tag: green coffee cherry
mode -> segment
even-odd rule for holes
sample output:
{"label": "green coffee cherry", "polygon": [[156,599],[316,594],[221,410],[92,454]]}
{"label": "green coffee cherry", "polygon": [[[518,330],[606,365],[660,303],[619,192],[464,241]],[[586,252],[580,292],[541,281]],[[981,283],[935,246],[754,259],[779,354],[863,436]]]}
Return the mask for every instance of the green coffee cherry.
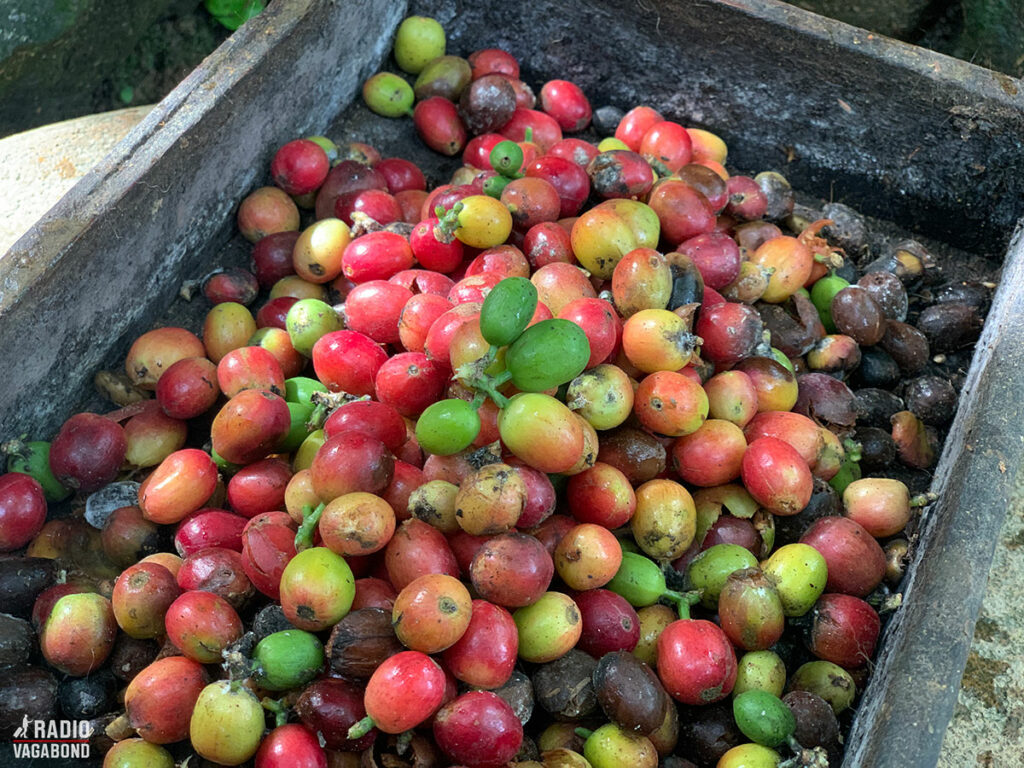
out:
{"label": "green coffee cherry", "polygon": [[45,441],[36,441],[24,442],[24,436],[20,439],[13,439],[0,446],[0,453],[7,456],[6,472],[17,472],[29,475],[39,482],[47,502],[58,502],[70,496],[72,492],[57,480],[49,466],[50,443]]}
{"label": "green coffee cherry", "polygon": [[718,604],[719,596],[730,574],[738,570],[758,567],[757,558],[748,550],[735,544],[717,544],[700,553],[690,564],[687,571],[688,579],[692,588],[701,591],[701,604],[708,609],[715,609]]}
{"label": "green coffee cherry", "polygon": [[611,581],[605,587],[626,599],[633,607],[640,608],[652,605],[663,598],[673,604],[681,617],[687,617],[689,613],[689,605],[696,602],[696,594],[683,594],[668,588],[665,576],[661,568],[653,561],[639,553],[628,549],[626,540],[624,543],[621,566]]}
{"label": "green coffee cherry", "polygon": [[412,114],[412,108],[414,101],[414,95],[411,85],[401,77],[393,73],[381,72],[371,77],[364,83],[362,92],[364,101],[369,109],[378,115],[395,118]]}
{"label": "green coffee cherry", "polygon": [[328,392],[327,387],[319,381],[310,377],[296,376],[285,380],[285,398],[287,402],[296,403],[312,406],[311,396],[315,392],[319,392],[324,393]]}
{"label": "green coffee cherry", "polygon": [[303,469],[308,469],[320,448],[326,440],[325,434],[323,429],[317,429],[307,435],[295,452],[293,459],[293,471],[297,472]]}
{"label": "green coffee cherry", "polygon": [[323,149],[332,167],[340,161],[340,151],[338,145],[333,141],[326,137],[317,135],[306,137],[307,139],[315,143]]}
{"label": "green coffee cherry", "polygon": [[497,346],[509,345],[523,333],[533,316],[538,302],[538,291],[531,281],[523,277],[509,277],[500,281],[485,298],[481,311],[480,326],[482,336],[490,344]]}
{"label": "green coffee cherry", "polygon": [[796,725],[795,717],[789,707],[773,694],[765,691],[751,690],[738,695],[733,701],[733,711],[736,724],[742,733],[753,742],[768,747],[774,747],[786,741],[794,732]]}
{"label": "green coffee cherry", "polygon": [[236,30],[249,19],[257,15],[264,9],[266,4],[265,0],[205,0],[204,6],[212,16],[225,27],[231,30]]}
{"label": "green coffee cherry", "polygon": [[422,449],[435,455],[449,455],[457,453],[470,446],[480,432],[481,424],[477,411],[469,402],[456,398],[450,398],[433,403],[425,409],[418,419],[415,430],[417,441]]}
{"label": "green coffee cherry", "polygon": [[762,565],[763,572],[775,583],[783,605],[783,611],[787,617],[801,616],[811,609],[824,590],[827,580],[827,565],[823,556],[811,546],[801,543],[794,543],[778,548]]}
{"label": "green coffee cherry", "polygon": [[286,402],[291,418],[291,424],[288,434],[281,443],[277,446],[277,450],[282,453],[291,453],[299,448],[310,432],[306,426],[313,412],[313,406],[302,403]]}
{"label": "green coffee cherry", "polygon": [[843,461],[838,472],[828,482],[836,492],[841,496],[849,484],[862,478],[862,473],[858,462],[847,457]]}
{"label": "green coffee cherry", "polygon": [[253,653],[254,669],[253,677],[261,687],[271,690],[286,690],[303,685],[318,675],[325,661],[323,646],[316,636],[306,631],[296,629],[281,631],[268,635],[258,643]]}
{"label": "green coffee cherry", "polygon": [[433,18],[421,16],[409,16],[398,26],[394,46],[394,57],[402,70],[411,74],[419,74],[429,62],[445,54],[446,46],[446,38],[443,26]]}
{"label": "green coffee cherry", "polygon": [[342,329],[342,320],[331,305],[317,299],[302,299],[293,304],[286,315],[286,328],[293,346],[299,352],[307,357],[311,356],[313,347],[324,334]]}
{"label": "green coffee cherry", "polygon": [[836,329],[831,316],[831,301],[837,293],[851,284],[845,279],[835,274],[831,274],[821,278],[815,282],[810,291],[810,298],[817,310],[820,318],[825,328],[828,333],[835,333]]}
{"label": "green coffee cherry", "polygon": [[489,160],[493,169],[500,174],[510,179],[519,177],[524,158],[523,149],[515,142],[507,140],[497,143],[491,150]]}

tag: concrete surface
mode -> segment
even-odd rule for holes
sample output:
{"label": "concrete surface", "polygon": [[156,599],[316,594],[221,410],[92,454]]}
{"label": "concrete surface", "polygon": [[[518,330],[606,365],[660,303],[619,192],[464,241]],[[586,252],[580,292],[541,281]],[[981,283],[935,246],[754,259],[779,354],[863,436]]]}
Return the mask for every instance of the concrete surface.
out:
{"label": "concrete surface", "polygon": [[88,116],[48,125],[0,139],[0,256],[50,208],[152,109],[152,104]]}
{"label": "concrete surface", "polygon": [[[989,576],[989,584],[964,677],[956,712],[947,732],[938,768],[1018,768],[1024,764],[1024,642],[1024,611],[1019,602],[1024,590],[1024,472],[1018,472],[1014,503],[1009,510]],[[43,127],[0,140],[0,259],[12,244],[152,108],[148,106],[89,116]]]}
{"label": "concrete surface", "polygon": [[944,739],[938,768],[1018,768],[1024,764],[1024,620],[1024,604],[1020,601],[1024,590],[1024,473],[1018,469],[1013,499],[1009,507],[989,574],[989,580],[981,612],[977,623],[954,715]]}

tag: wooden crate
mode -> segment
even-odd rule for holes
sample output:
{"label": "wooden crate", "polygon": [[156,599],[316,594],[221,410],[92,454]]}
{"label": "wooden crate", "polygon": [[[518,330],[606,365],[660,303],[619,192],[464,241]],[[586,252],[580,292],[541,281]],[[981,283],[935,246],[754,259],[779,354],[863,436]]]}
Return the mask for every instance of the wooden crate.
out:
{"label": "wooden crate", "polygon": [[1018,419],[1024,405],[1024,243],[1018,221],[1024,206],[1024,103],[1020,81],[768,0],[659,0],[507,3],[434,0],[410,3],[382,0],[273,0],[266,12],[230,38],[153,111],[112,153],[0,260],[0,352],[8,381],[0,392],[2,434],[52,435],[73,408],[87,402],[94,371],[119,364],[130,340],[163,318],[183,279],[196,277],[226,253],[245,253],[233,236],[236,201],[264,181],[273,149],[295,136],[324,132],[340,140],[365,140],[421,162],[437,178],[443,162],[417,145],[409,121],[370,120],[358,101],[359,86],[385,63],[394,29],[407,12],[433,15],[445,25],[452,53],[502,46],[521,58],[525,78],[537,85],[554,76],[576,80],[596,104],[651,104],[685,123],[715,129],[730,145],[730,165],[748,171],[779,169],[804,193],[837,201],[1002,264],[1002,281],[971,367],[961,406],[933,482],[942,499],[931,508],[904,592],[906,603],[889,626],[879,661],[853,725],[844,766],[934,766],[956,697],[998,532],[1023,447]]}

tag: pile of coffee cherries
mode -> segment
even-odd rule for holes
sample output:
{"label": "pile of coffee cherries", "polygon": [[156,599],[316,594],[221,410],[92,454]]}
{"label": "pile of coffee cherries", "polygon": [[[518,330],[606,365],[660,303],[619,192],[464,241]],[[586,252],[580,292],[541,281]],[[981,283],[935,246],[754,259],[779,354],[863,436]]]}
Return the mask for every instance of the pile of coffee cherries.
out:
{"label": "pile of coffee cherries", "polygon": [[913,240],[875,251],[861,216],[837,203],[820,215],[798,205],[781,174],[731,175],[722,139],[646,107],[596,110],[571,81],[548,80],[535,98],[512,54],[494,48],[452,57],[437,21],[411,16],[398,29],[393,55],[406,77],[382,72],[364,84],[365,104],[384,119],[411,119],[428,147],[464,161],[448,181],[430,188],[419,166],[361,143],[302,137],[276,149],[266,185],[241,200],[237,226],[252,245],[252,269],[216,269],[198,285],[210,307],[202,328],[160,327],[143,334],[128,351],[124,374],[97,378],[120,408],[71,416],[51,440],[8,439],[0,493],[0,570],[3,727],[58,716],[92,722],[109,768],[191,765],[320,766],[774,767],[839,765],[842,730],[866,682],[882,622],[899,583],[931,468],[956,405],[955,387],[938,363],[972,344],[980,330],[990,285],[939,282],[929,252]]}

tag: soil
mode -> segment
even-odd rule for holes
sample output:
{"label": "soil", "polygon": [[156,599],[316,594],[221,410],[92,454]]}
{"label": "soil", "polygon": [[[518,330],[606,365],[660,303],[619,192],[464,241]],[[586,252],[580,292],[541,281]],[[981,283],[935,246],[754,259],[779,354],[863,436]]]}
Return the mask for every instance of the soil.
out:
{"label": "soil", "polygon": [[168,17],[160,20],[144,34],[137,46],[98,83],[94,93],[94,112],[100,112],[131,106],[158,102],[191,72],[202,60],[232,33],[216,21],[199,2],[190,13]]}

